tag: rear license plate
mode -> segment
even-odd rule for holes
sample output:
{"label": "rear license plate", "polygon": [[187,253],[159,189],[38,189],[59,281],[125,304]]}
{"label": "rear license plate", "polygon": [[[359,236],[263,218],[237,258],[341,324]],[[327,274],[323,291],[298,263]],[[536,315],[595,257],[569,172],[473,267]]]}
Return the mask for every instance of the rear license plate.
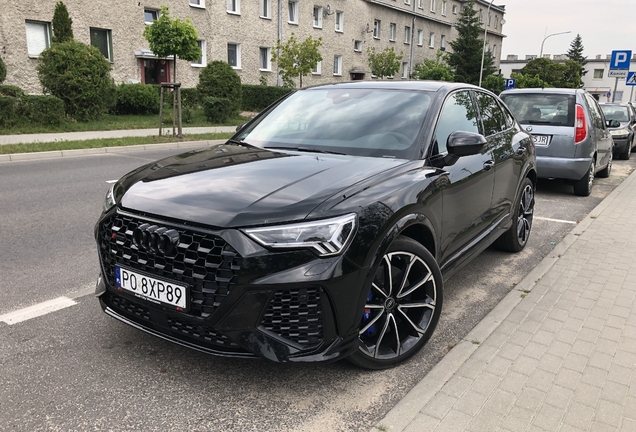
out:
{"label": "rear license plate", "polygon": [[115,266],[115,271],[116,285],[119,290],[124,290],[132,293],[138,298],[158,304],[170,306],[178,310],[186,311],[187,301],[187,287],[169,282],[156,279],[136,272],[131,270]]}
{"label": "rear license plate", "polygon": [[532,135],[533,141],[535,145],[548,145],[550,141],[550,136],[542,135]]}

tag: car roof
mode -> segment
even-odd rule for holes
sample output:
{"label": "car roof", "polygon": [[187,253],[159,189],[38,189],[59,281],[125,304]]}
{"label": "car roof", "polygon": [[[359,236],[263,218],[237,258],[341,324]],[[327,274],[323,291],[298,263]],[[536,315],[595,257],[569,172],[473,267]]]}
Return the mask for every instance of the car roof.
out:
{"label": "car roof", "polygon": [[373,81],[365,80],[363,81],[355,81],[340,83],[325,84],[309,87],[303,90],[323,89],[328,87],[345,88],[375,88],[397,90],[408,90],[437,91],[442,90],[446,92],[462,88],[468,88],[486,90],[470,84],[439,81],[411,80],[389,80]]}
{"label": "car roof", "polygon": [[616,106],[629,107],[630,105],[629,103],[611,102],[599,102],[600,105]]}
{"label": "car roof", "polygon": [[584,91],[583,89],[561,88],[525,88],[523,89],[516,89],[506,90],[502,92],[502,94],[529,93],[534,93],[557,94],[575,94],[580,91]]}

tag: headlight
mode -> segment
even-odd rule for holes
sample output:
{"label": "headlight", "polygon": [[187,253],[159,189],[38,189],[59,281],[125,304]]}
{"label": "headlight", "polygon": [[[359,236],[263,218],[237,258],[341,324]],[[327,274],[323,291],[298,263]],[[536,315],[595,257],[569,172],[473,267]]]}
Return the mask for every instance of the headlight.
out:
{"label": "headlight", "polygon": [[318,221],[259,228],[244,229],[244,232],[263,246],[271,248],[311,248],[320,256],[336,255],[342,252],[353,236],[356,228],[356,214],[349,214],[339,217]]}
{"label": "headlight", "polygon": [[616,137],[619,138],[626,137],[629,133],[629,131],[625,129],[621,129],[617,130],[611,130],[610,133],[611,135]]}
{"label": "headlight", "polygon": [[114,195],[114,190],[115,184],[113,184],[106,195],[103,205],[103,211],[105,212],[112,208],[116,203]]}

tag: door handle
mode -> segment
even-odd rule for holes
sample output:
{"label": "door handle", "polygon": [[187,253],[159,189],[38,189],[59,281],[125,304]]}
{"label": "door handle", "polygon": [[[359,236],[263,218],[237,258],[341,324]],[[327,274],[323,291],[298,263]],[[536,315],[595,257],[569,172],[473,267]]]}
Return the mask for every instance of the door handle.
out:
{"label": "door handle", "polygon": [[485,162],[484,161],[483,168],[486,172],[487,171],[493,168],[495,164],[496,163],[492,160],[490,160]]}

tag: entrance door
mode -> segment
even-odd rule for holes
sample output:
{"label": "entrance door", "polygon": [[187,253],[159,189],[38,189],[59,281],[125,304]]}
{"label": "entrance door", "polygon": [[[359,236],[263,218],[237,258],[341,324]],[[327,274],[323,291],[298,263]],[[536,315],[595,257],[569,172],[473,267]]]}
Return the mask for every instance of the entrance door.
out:
{"label": "entrance door", "polygon": [[144,68],[143,73],[144,78],[143,82],[146,84],[157,84],[166,82],[170,82],[170,61],[163,59],[160,60],[156,59],[144,59]]}

